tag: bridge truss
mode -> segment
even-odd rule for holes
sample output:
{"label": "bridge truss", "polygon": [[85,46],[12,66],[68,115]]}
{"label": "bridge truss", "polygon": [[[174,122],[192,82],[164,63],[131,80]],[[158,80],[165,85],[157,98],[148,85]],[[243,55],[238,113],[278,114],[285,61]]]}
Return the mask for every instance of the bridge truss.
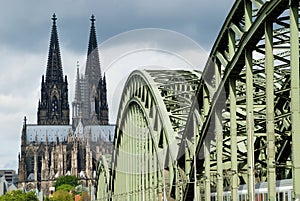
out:
{"label": "bridge truss", "polygon": [[[106,182],[107,194],[110,200],[210,200],[211,192],[217,192],[217,200],[223,200],[223,190],[231,191],[232,199],[237,201],[238,185],[247,184],[249,200],[255,200],[254,183],[268,181],[268,192],[269,200],[276,200],[276,180],[293,178],[293,199],[300,199],[300,176],[300,82],[299,59],[299,0],[237,0],[226,19],[212,50],[201,77],[198,72],[186,71],[156,71],[146,70],[133,72],[126,83],[121,100],[117,122],[117,127],[114,144],[114,149],[108,182]],[[99,171],[99,180],[103,179],[105,171]]]}

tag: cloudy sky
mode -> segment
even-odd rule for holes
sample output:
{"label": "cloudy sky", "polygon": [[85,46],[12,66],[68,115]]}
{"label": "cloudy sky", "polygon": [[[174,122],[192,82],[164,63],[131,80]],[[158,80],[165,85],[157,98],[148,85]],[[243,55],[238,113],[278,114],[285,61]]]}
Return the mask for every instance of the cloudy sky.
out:
{"label": "cloudy sky", "polygon": [[20,138],[24,115],[28,118],[28,123],[36,124],[37,105],[40,94],[40,87],[41,77],[45,72],[48,53],[49,40],[52,23],[51,18],[53,13],[56,13],[58,19],[57,23],[64,73],[68,76],[69,86],[69,102],[73,100],[76,66],[77,60],[82,73],[85,66],[88,38],[90,27],[90,16],[94,13],[96,20],[97,37],[100,48],[100,54],[102,73],[106,73],[108,85],[108,94],[110,113],[110,122],[114,123],[116,116],[120,94],[127,76],[133,69],[148,66],[171,68],[188,68],[200,70],[234,1],[235,0],[167,0],[163,1],[155,0],[66,0],[41,1],[33,0],[23,0],[17,1],[1,1],[0,14],[0,132],[1,137],[0,156],[0,169],[17,169],[18,153],[20,149]]}

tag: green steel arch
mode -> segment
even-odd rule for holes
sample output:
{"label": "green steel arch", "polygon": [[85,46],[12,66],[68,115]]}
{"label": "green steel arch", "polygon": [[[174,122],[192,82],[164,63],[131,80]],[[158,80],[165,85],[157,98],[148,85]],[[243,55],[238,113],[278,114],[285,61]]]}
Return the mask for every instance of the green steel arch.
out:
{"label": "green steel arch", "polygon": [[111,161],[111,156],[109,155],[102,155],[99,160],[98,166],[97,169],[97,174],[96,179],[97,177],[96,184],[97,187],[96,192],[96,199],[99,200],[109,200],[111,197],[110,192],[109,188],[110,190],[109,182],[110,184],[109,178],[110,180]]}
{"label": "green steel arch", "polygon": [[[236,1],[225,22],[214,45],[200,81],[195,100],[187,122],[183,140],[180,146],[180,151],[184,150],[194,154],[188,166],[184,156],[178,159],[178,169],[190,170],[188,178],[194,178],[193,182],[188,182],[184,189],[184,200],[200,199],[209,200],[212,192],[216,192],[217,200],[223,200],[223,190],[231,191],[231,200],[238,200],[237,191],[239,185],[247,184],[248,192],[247,199],[254,200],[256,196],[254,186],[256,182],[268,182],[268,200],[276,200],[276,180],[293,178],[293,199],[299,199],[300,171],[299,167],[300,159],[297,155],[300,151],[298,145],[300,141],[299,114],[299,29],[299,1],[277,0],[266,1],[256,0]],[[198,137],[192,140],[188,134],[198,128]],[[196,125],[195,116],[200,116],[204,121]],[[213,91],[208,90],[209,86],[216,87]],[[194,146],[186,146],[188,141]]]}
{"label": "green steel arch", "polygon": [[259,182],[268,182],[268,200],[276,200],[276,180],[292,179],[293,185],[292,200],[300,199],[300,156],[300,122],[300,82],[299,59],[299,0],[237,0],[227,17],[212,49],[208,60],[201,77],[196,72],[182,71],[154,71],[146,70],[133,72],[126,83],[121,100],[117,122],[117,128],[114,144],[115,149],[112,158],[112,167],[109,182],[109,192],[112,200],[210,200],[213,192],[217,200],[223,200],[223,191],[231,191],[231,200],[238,200],[238,187],[245,183],[248,189],[247,200],[256,200],[254,185]]}
{"label": "green steel arch", "polygon": [[[121,98],[116,126],[110,181],[110,194],[112,200],[151,200],[155,199],[160,200],[164,198],[171,197],[171,187],[176,179],[175,174],[177,170],[176,159],[179,145],[184,128],[196,89],[197,89],[200,74],[195,71],[175,71],[167,70],[163,71],[149,70],[141,70],[139,71],[134,71],[129,77],[127,81]],[[101,195],[97,199],[101,200]]]}

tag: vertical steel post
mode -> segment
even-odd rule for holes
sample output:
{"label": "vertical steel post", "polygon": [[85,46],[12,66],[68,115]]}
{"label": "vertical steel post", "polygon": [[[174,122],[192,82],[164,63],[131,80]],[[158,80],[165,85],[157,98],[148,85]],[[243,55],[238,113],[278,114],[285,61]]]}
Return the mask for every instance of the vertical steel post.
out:
{"label": "vertical steel post", "polygon": [[231,171],[232,175],[231,182],[231,196],[233,201],[239,200],[238,199],[238,174],[237,155],[237,130],[236,111],[236,79],[234,78],[230,78],[229,85],[230,105],[230,125],[231,153]]}
{"label": "vertical steel post", "polygon": [[129,171],[131,168],[132,170],[131,163],[133,156],[132,148],[133,146],[132,141],[132,137],[130,134],[128,137],[128,153],[129,155],[126,166],[126,170],[128,170],[128,179],[129,183],[128,182],[129,187],[129,191],[127,192],[129,196],[128,200],[132,200],[133,184],[133,170]]}
{"label": "vertical steel post", "polygon": [[292,166],[293,172],[293,189],[294,193],[293,196],[293,200],[300,200],[300,160],[299,156],[300,150],[300,123],[299,125],[300,119],[300,91],[299,84],[300,86],[299,65],[299,35],[298,22],[299,16],[298,12],[299,0],[290,0],[290,50],[291,54],[290,58],[291,74],[291,108],[292,130],[292,160],[293,168]]}
{"label": "vertical steel post", "polygon": [[141,169],[141,173],[142,179],[141,183],[142,187],[142,200],[145,201],[146,199],[146,195],[147,195],[146,191],[147,183],[147,174],[145,170],[147,165],[146,163],[145,156],[146,151],[145,142],[145,134],[142,128],[142,124],[143,118],[140,111],[137,111],[138,115],[138,124],[137,122],[138,129],[137,127],[140,138],[141,147],[140,145],[141,153],[141,163],[142,161]]}
{"label": "vertical steel post", "polygon": [[265,21],[265,52],[266,50],[265,58],[265,62],[266,84],[266,123],[267,145],[268,155],[267,164],[268,174],[267,172],[268,182],[268,196],[270,201],[276,201],[276,183],[275,160],[275,144],[274,121],[274,67],[273,44],[273,25],[271,21]]}
{"label": "vertical steel post", "polygon": [[194,165],[193,163],[194,169],[194,201],[198,201],[197,186],[197,156],[196,152],[197,142],[197,131],[195,129],[195,118],[193,117],[192,121],[194,122],[193,125],[193,137],[194,139],[193,146],[194,144],[193,149]]}
{"label": "vertical steel post", "polygon": [[[129,135],[127,135],[126,138],[124,145],[124,152],[127,156],[127,158],[129,154],[128,150],[129,144]],[[126,173],[124,172],[125,181],[124,183],[129,184],[129,178],[131,173],[130,172],[126,172]],[[129,198],[130,186],[128,185],[126,185],[125,192],[124,192],[126,197],[127,197],[128,200]],[[128,162],[128,160],[124,160],[124,171],[129,171],[128,170],[127,168]]]}
{"label": "vertical steel post", "polygon": [[138,151],[138,143],[137,136],[133,134],[137,133],[136,132],[136,129],[134,125],[136,121],[135,115],[132,115],[134,117],[130,118],[131,120],[131,126],[130,133],[128,133],[132,136],[133,140],[133,150],[134,156],[132,159],[132,163],[131,161],[132,166],[134,182],[134,200],[140,200],[139,195],[139,183],[138,165],[138,156],[139,158]]}
{"label": "vertical steel post", "polygon": [[[123,159],[121,159],[122,163],[121,161],[121,171],[122,175],[120,176],[122,176],[120,181],[122,182],[122,187],[125,183],[126,187],[123,187],[121,190],[121,197],[122,199],[124,195],[125,197],[128,189],[127,188],[126,181],[125,166],[126,166],[125,163],[126,161]],[[124,157],[126,153],[126,152],[127,136],[124,136],[123,139],[124,140],[123,143],[122,147],[123,157],[121,158],[125,158]]]}
{"label": "vertical steel post", "polygon": [[198,181],[197,176],[201,172],[197,172],[197,164],[196,162],[198,157],[196,153],[196,149],[198,140],[199,138],[199,131],[197,126],[196,126],[197,124],[195,116],[194,115],[193,121],[194,121],[193,125],[194,139],[194,156],[195,160],[194,169],[195,170],[194,173],[194,185],[195,199],[193,200],[200,201],[201,201],[200,188],[200,181]]}
{"label": "vertical steel post", "polygon": [[253,82],[252,61],[252,51],[250,50],[245,50],[246,74],[246,113],[247,113],[246,117],[246,121],[247,143],[247,151],[248,181],[248,197],[249,201],[253,201],[254,199],[254,127],[253,100]]}
{"label": "vertical steel post", "polygon": [[[238,199],[238,176],[237,155],[237,126],[236,117],[237,119],[236,110],[236,79],[237,78],[233,77],[229,79],[229,87],[230,109],[230,137],[231,143],[230,141],[231,147],[231,175],[232,173],[231,182],[231,197],[233,201],[239,200]],[[234,55],[235,51],[235,33],[230,28],[228,31],[228,39],[229,45],[228,43],[229,55],[229,61],[231,61]]]}
{"label": "vertical steel post", "polygon": [[149,128],[149,138],[147,138],[149,145],[149,157],[148,155],[149,161],[149,184],[150,190],[149,195],[149,199],[152,198],[156,199],[155,198],[154,194],[153,192],[154,187],[155,189],[154,179],[153,181],[154,173],[155,171],[153,167],[154,167],[153,162],[154,158],[154,154],[152,140],[153,140],[152,138],[153,134],[151,132]]}
{"label": "vertical steel post", "polygon": [[[215,115],[215,134],[216,140],[217,168],[217,199],[218,201],[222,201],[223,199],[223,141],[222,122],[222,113],[220,104],[221,100],[217,100],[217,101],[216,105],[214,109]],[[217,90],[221,81],[220,63],[216,60],[215,67],[215,84],[216,90]]]}
{"label": "vertical steel post", "polygon": [[[247,115],[246,120],[247,144],[247,154],[248,176],[248,200],[250,201],[254,201],[254,146],[254,125],[253,118],[254,120],[253,107],[253,83],[252,60],[252,50],[246,49],[245,52],[246,75],[246,111]],[[245,12],[245,31],[249,30],[252,24],[252,2],[249,0],[244,0]]]}
{"label": "vertical steel post", "polygon": [[188,144],[186,139],[185,144],[185,174],[187,177],[187,179],[190,172],[191,168],[191,158],[189,149]]}
{"label": "vertical steel post", "polygon": [[[157,200],[161,201],[166,198],[164,196],[165,194],[165,187],[164,167],[164,162],[159,160],[163,160],[165,158],[161,157],[158,157],[157,163],[158,171],[158,195],[159,199]],[[160,124],[160,120],[158,123],[159,124],[158,126],[159,130],[158,128],[159,135],[164,135],[164,133],[163,129]],[[162,150],[159,154],[163,154],[164,157],[165,150]],[[155,112],[156,113],[158,113],[157,108]],[[163,149],[166,147],[164,146],[163,146]],[[156,115],[158,114],[154,114]],[[163,137],[164,139],[164,136]]]}
{"label": "vertical steel post", "polygon": [[[209,139],[205,139],[204,144],[204,151],[205,175],[205,201],[210,201],[211,188],[210,187],[210,143],[211,143]],[[205,121],[207,121],[207,117],[209,110],[209,94],[208,90],[206,86],[204,86],[203,89],[203,107],[204,117]],[[208,135],[210,135],[209,133]]]}

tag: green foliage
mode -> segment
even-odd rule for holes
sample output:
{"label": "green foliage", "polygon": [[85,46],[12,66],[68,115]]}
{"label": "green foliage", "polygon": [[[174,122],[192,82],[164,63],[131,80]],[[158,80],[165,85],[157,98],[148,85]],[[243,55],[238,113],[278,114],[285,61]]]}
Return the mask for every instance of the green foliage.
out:
{"label": "green foliage", "polygon": [[69,192],[72,191],[73,192],[75,188],[75,187],[69,184],[63,184],[59,186],[58,186],[56,190],[58,191],[61,190]]}
{"label": "green foliage", "polygon": [[56,179],[55,186],[56,189],[60,186],[64,184],[67,184],[72,186],[75,187],[78,185],[79,185],[78,178],[75,176],[69,175],[65,175],[67,176],[61,176]]}
{"label": "green foliage", "polygon": [[44,197],[44,201],[51,201],[51,199],[49,197],[45,196]]}
{"label": "green foliage", "polygon": [[54,185],[56,190],[51,198],[47,198],[47,201],[73,201],[74,199],[74,195],[79,194],[83,191],[78,191],[81,189],[78,189],[78,188],[80,184],[78,178],[75,176],[67,175],[65,176],[61,176],[57,178]]}
{"label": "green foliage", "polygon": [[72,195],[68,192],[63,190],[59,190],[55,192],[54,193],[52,198],[50,198],[50,201],[72,201],[74,200]]}
{"label": "green foliage", "polygon": [[0,201],[38,201],[38,199],[34,192],[32,191],[31,191],[27,193],[24,192],[20,190],[14,190],[16,191],[7,192],[5,195],[1,196],[0,197]]}

